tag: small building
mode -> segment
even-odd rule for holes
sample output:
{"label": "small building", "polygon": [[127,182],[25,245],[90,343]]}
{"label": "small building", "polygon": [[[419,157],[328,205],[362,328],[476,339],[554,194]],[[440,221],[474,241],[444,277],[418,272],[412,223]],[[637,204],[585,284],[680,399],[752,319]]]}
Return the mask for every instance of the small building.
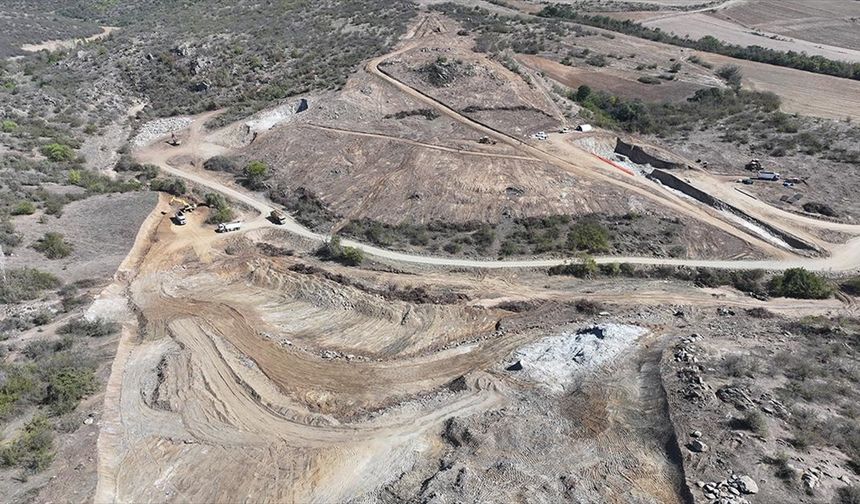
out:
{"label": "small building", "polygon": [[576,127],[576,131],[583,132],[589,132],[593,130],[593,127],[589,124],[582,124]]}

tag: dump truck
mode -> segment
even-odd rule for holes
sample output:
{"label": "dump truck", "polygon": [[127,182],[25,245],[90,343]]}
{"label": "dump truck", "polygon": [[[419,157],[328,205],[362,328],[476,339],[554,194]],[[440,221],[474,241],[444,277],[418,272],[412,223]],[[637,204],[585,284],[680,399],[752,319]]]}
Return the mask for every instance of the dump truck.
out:
{"label": "dump truck", "polygon": [[780,174],[775,172],[769,171],[759,171],[757,177],[760,180],[776,181],[780,180]]}
{"label": "dump truck", "polygon": [[272,222],[279,225],[283,225],[287,222],[287,218],[286,214],[276,209],[273,209],[270,214],[269,217]]}
{"label": "dump truck", "polygon": [[236,221],[237,222],[226,223],[222,223],[217,226],[216,232],[221,233],[236,231],[242,228],[242,222]]}

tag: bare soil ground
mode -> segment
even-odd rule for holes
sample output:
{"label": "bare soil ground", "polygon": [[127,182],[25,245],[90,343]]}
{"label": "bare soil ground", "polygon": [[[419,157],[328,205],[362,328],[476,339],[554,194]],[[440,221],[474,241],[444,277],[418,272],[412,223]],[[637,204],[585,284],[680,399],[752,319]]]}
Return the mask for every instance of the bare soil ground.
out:
{"label": "bare soil ground", "polygon": [[[6,258],[6,268],[38,267],[55,275],[65,282],[94,278],[103,278],[112,275],[124,258],[142,223],[153,209],[157,200],[157,192],[135,192],[130,193],[96,196],[66,205],[60,218],[48,215],[42,218],[41,211],[29,216],[19,216],[14,219],[15,228],[23,234],[23,242],[13,255]],[[29,247],[48,232],[58,232],[74,247],[70,256],[61,259],[48,260],[40,253]]]}
{"label": "bare soil ground", "polygon": [[563,65],[555,61],[538,56],[522,55],[516,58],[530,68],[540,71],[549,78],[574,90],[582,85],[590,86],[594,89],[599,89],[629,99],[640,99],[644,101],[669,102],[682,102],[704,87],[700,84],[677,80],[662,82],[658,85],[652,84],[646,84],[639,81],[629,72],[619,69],[603,70],[579,66],[575,67]]}
{"label": "bare soil ground", "polygon": [[[804,29],[805,23],[790,19],[782,20],[772,23],[756,23],[751,26],[738,23],[736,19],[735,9],[748,9],[747,5],[754,5],[755,14],[749,15],[743,11],[738,13],[744,19],[763,19],[756,14],[765,9],[778,19],[782,13],[796,14],[795,6],[775,6],[776,2],[752,2],[743,6],[719,11],[715,14],[707,13],[678,14],[642,21],[643,25],[652,28],[658,28],[666,32],[698,39],[707,35],[713,36],[724,42],[744,46],[755,45],[781,51],[793,51],[822,56],[833,60],[855,62],[860,61],[860,51],[851,47],[856,44],[847,33],[834,33],[835,39],[816,37],[815,41],[804,40],[805,36],[816,31]],[[852,26],[843,18],[835,17],[824,23],[832,26],[823,28],[830,34],[833,25]],[[780,31],[771,33],[769,26],[779,27]],[[853,15],[860,14],[860,9],[855,9]],[[840,46],[842,40],[851,45]],[[792,32],[791,36],[779,35]],[[820,18],[816,24],[821,24]]]}
{"label": "bare soil ground", "polygon": [[[485,274],[421,271],[391,273],[320,264],[306,257],[264,257],[252,242],[277,240],[273,234],[250,233],[248,246],[239,247],[200,226],[198,218],[179,229],[163,217],[127,290],[138,316],[128,322],[108,390],[112,412],[106,412],[100,442],[100,484],[95,500],[232,500],[246,495],[261,500],[366,502],[435,495],[455,499],[508,500],[532,491],[546,499],[653,499],[664,503],[687,501],[656,366],[666,328],[684,322],[659,304],[672,298],[711,305],[732,300],[655,286],[636,298],[628,285],[625,297],[607,293],[605,299],[625,302],[638,298],[650,304],[635,308],[610,308],[614,320],[648,329],[644,350],[630,342],[606,369],[598,365],[575,370],[560,396],[546,394],[508,368],[515,348],[551,335],[575,332],[595,321],[595,315],[582,315],[569,303],[592,285],[565,278],[548,279],[538,272]],[[435,302],[404,296],[407,287],[423,289]],[[517,298],[530,300],[519,309],[508,303]],[[369,294],[380,287],[391,295]],[[596,483],[584,486],[573,483],[585,479]],[[343,273],[350,284],[335,279]]]}
{"label": "bare soil ground", "polygon": [[819,44],[840,47],[856,51],[860,49],[860,36],[857,29],[857,20],[860,10],[854,2],[845,2],[838,0],[820,0],[813,2],[798,0],[765,0],[740,2],[726,9],[717,11],[715,16],[736,22],[742,26],[757,29]]}

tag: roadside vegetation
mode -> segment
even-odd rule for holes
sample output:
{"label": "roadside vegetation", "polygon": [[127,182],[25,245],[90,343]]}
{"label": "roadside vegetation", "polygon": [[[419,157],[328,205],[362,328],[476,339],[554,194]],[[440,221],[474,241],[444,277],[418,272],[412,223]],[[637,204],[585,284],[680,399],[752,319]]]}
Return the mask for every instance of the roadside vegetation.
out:
{"label": "roadside vegetation", "polygon": [[317,256],[323,260],[330,261],[334,261],[342,264],[346,266],[360,266],[364,260],[363,252],[357,248],[342,245],[340,237],[334,236],[323,244],[317,252]]}
{"label": "roadside vegetation", "polygon": [[339,230],[340,234],[385,248],[426,250],[431,253],[465,256],[495,256],[500,258],[537,255],[566,256],[583,252],[598,254],[633,254],[682,257],[687,253],[680,241],[681,221],[633,213],[619,216],[595,215],[576,217],[564,215],[514,219],[510,221],[490,224],[473,221],[460,223],[437,221],[421,224],[404,223],[391,225],[367,219],[350,221]]}

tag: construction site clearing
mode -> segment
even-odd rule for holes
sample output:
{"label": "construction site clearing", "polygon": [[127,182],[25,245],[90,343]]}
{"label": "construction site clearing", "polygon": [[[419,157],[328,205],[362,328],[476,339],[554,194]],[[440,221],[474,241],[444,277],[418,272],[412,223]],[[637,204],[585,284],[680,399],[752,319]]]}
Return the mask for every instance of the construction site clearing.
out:
{"label": "construction site clearing", "polygon": [[[552,91],[552,76],[478,53],[455,21],[425,9],[392,51],[369,61],[338,90],[313,93],[224,126],[208,127],[224,110],[142,125],[129,155],[141,166],[156,166],[160,176],[188,184],[180,196],[149,192],[83,202],[112,212],[136,202],[152,212],[126,210],[141,222],[135,237],[115,237],[126,254],[109,282],[91,285],[93,301],[47,326],[19,332],[10,342],[22,349],[33,338],[62,339],[61,323],[73,318],[115,325],[117,332],[97,342],[105,357],[98,375],[105,383],[78,405],[82,418],[59,442],[51,469],[30,478],[0,477],[0,493],[11,502],[453,502],[832,503],[860,482],[858,307],[847,289],[817,300],[770,296],[710,280],[722,272],[758,282],[803,270],[830,287],[860,272],[860,224],[801,206],[810,178],[758,157],[719,172],[705,160],[636,135],[608,131],[566,111]],[[611,215],[633,223],[613,229],[612,239],[630,244],[627,256],[596,250],[503,253],[499,243],[462,251],[415,242],[388,246],[372,239],[374,229],[393,230],[405,222],[468,229],[473,245],[484,228],[467,227],[477,221],[511,237],[516,224],[563,215],[574,223]],[[250,168],[212,169],[215,158],[253,160],[275,169],[261,185]],[[80,248],[77,268],[97,263],[96,253]],[[340,231],[367,221],[372,232],[352,235]],[[18,269],[36,253],[10,259]],[[80,219],[71,203],[65,219]]]}

